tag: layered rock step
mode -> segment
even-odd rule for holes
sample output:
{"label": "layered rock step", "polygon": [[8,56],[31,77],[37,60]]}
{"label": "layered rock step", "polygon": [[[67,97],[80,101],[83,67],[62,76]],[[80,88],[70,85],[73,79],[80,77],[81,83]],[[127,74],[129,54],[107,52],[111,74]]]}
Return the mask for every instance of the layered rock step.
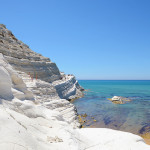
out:
{"label": "layered rock step", "polygon": [[[23,72],[19,71],[17,71],[18,74],[22,79],[26,85],[27,89],[33,93],[34,95],[35,101],[37,104],[39,103],[43,105],[45,107],[49,109],[55,110],[60,112],[60,113],[66,121],[67,122],[73,125],[73,127],[78,127],[81,125],[78,123],[77,116],[77,112],[75,106],[66,100],[65,99],[61,99],[58,94],[55,86],[51,83],[46,82],[39,79],[32,79],[31,76]],[[70,82],[69,79],[71,78],[65,78],[65,81],[63,81],[63,85],[64,84]],[[58,82],[57,85],[61,84],[62,82]]]}

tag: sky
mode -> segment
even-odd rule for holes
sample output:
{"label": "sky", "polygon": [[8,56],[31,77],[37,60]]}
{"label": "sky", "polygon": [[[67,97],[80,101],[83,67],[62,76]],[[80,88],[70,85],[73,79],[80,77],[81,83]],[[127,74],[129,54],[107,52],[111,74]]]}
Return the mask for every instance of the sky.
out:
{"label": "sky", "polygon": [[150,80],[150,5],[150,0],[4,0],[0,0],[0,23],[5,24],[8,29],[12,31],[17,38],[27,44],[34,51],[50,58],[54,62],[56,63],[60,71],[70,74],[74,74],[77,79],[114,80]]}

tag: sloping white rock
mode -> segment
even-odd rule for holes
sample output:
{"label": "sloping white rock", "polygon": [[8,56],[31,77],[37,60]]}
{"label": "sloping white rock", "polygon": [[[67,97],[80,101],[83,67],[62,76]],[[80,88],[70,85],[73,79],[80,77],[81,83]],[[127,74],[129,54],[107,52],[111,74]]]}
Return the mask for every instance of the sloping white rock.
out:
{"label": "sloping white rock", "polygon": [[85,128],[81,129],[78,129],[79,134],[82,138],[83,140],[84,138],[87,139],[83,142],[86,144],[86,148],[83,149],[92,150],[150,150],[150,146],[145,144],[143,139],[137,135],[135,135],[131,133],[119,131],[114,130],[110,129],[102,128]]}
{"label": "sloping white rock", "polygon": [[3,101],[3,105],[0,105],[0,131],[1,135],[0,142],[0,149],[5,150],[27,150],[25,149],[34,150],[50,150],[48,149],[57,150],[62,150],[62,148],[65,150],[108,150],[150,150],[150,146],[146,145],[141,137],[130,133],[112,130],[110,129],[97,128],[93,128],[73,129],[68,122],[64,119],[62,115],[59,111],[48,109],[41,105],[36,105],[31,101],[21,101],[15,98],[12,102],[8,101]]}

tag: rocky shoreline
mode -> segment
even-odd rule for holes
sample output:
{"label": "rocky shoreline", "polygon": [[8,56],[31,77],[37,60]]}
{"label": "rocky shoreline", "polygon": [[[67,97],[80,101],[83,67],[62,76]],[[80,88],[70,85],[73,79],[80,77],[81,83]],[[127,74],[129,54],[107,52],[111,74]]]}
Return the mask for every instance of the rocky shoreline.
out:
{"label": "rocky shoreline", "polygon": [[141,137],[133,134],[109,129],[95,128],[88,129],[86,128],[80,129],[80,123],[78,122],[77,111],[74,105],[68,101],[83,96],[83,89],[73,75],[66,75],[59,70],[55,63],[51,62],[50,59],[34,52],[25,44],[17,39],[2,23],[0,26],[0,131],[1,135],[0,144],[0,150],[50,150],[48,149],[56,150],[98,150],[100,149],[105,150],[150,150],[150,146],[146,145]]}
{"label": "rocky shoreline", "polygon": [[[85,113],[83,114],[78,114],[78,118],[80,125],[81,123],[81,128],[99,128],[95,125],[95,121],[96,123],[97,121],[94,117],[90,116],[89,116]],[[137,134],[132,132],[129,132],[135,134],[143,138],[146,144],[150,145],[150,139],[149,128],[147,127],[145,128],[144,128],[142,133]],[[101,128],[105,128],[103,124],[102,126],[98,127]],[[128,131],[119,130],[123,132],[127,132]],[[109,127],[109,129],[111,129],[113,128]],[[117,130],[115,129],[112,130],[114,130],[119,131]]]}

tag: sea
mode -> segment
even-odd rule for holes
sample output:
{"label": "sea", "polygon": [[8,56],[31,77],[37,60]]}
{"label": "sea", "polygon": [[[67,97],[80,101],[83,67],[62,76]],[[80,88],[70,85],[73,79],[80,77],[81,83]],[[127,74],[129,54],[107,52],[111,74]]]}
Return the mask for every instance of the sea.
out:
{"label": "sea", "polygon": [[[86,90],[84,93],[84,97],[76,100],[73,102],[77,109],[79,115],[83,115],[86,114],[85,120],[86,120],[83,126],[87,128],[108,128],[123,131],[125,131],[140,135],[149,132],[150,134],[150,80],[79,80],[79,84]],[[112,98],[114,96],[122,96],[130,99],[132,101],[128,101],[124,104],[115,104],[111,102],[108,98]]]}

